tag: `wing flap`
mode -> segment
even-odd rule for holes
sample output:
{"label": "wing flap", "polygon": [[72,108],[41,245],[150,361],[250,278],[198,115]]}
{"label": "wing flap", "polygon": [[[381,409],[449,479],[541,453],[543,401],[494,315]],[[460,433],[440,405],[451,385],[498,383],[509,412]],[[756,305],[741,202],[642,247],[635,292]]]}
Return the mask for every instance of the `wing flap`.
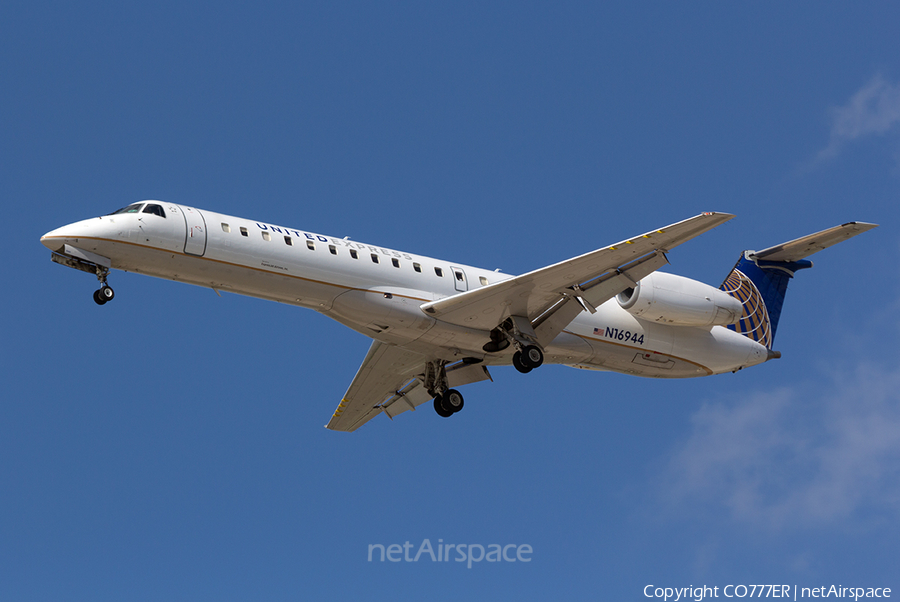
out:
{"label": "wing flap", "polygon": [[423,365],[426,358],[420,354],[374,340],[355,377],[326,427],[332,430],[349,431],[355,430],[383,411],[382,401],[396,395],[415,375]]}

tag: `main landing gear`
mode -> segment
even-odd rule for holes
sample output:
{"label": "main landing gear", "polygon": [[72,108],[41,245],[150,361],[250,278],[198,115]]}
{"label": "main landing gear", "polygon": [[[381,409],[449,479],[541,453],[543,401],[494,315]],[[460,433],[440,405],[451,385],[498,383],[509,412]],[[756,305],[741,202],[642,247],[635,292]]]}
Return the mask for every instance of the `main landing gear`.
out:
{"label": "main landing gear", "polygon": [[434,409],[439,416],[446,418],[462,410],[464,403],[463,397],[459,391],[449,388],[445,367],[447,362],[440,360],[427,362],[424,377],[424,385],[426,389],[434,398]]}
{"label": "main landing gear", "polygon": [[532,370],[541,366],[544,360],[544,355],[540,348],[534,345],[525,345],[521,350],[514,353],[512,361],[514,367],[521,373],[528,373]]}
{"label": "main landing gear", "polygon": [[461,411],[464,405],[464,400],[462,395],[456,389],[447,389],[444,393],[437,395],[434,399],[434,407],[437,414],[442,417],[446,418],[457,412]]}
{"label": "main landing gear", "polygon": [[491,340],[483,346],[483,350],[489,353],[496,353],[512,345],[516,350],[513,355],[512,362],[514,367],[521,373],[527,373],[543,364],[544,355],[531,322],[528,318],[521,316],[511,316],[490,333]]}

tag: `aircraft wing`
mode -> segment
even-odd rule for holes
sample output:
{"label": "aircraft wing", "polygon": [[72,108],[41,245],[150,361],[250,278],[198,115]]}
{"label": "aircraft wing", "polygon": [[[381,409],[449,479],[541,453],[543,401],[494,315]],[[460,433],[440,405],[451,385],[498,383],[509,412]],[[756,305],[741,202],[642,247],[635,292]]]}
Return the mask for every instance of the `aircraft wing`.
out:
{"label": "aircraft wing", "polygon": [[753,258],[769,261],[796,261],[876,227],[876,224],[861,222],[850,222],[772,247],[752,253]]}
{"label": "aircraft wing", "polygon": [[423,304],[420,309],[438,320],[477,329],[492,330],[509,316],[523,316],[535,322],[535,331],[541,344],[549,343],[581,310],[590,311],[666,263],[665,252],[733,218],[732,214],[708,212],[553,265],[513,278],[436,301]]}
{"label": "aircraft wing", "polygon": [[[402,390],[409,380],[413,380],[426,362],[426,356],[395,346],[383,343],[376,340],[372,344],[355,377],[326,427],[333,430],[346,431],[354,431],[384,410],[382,404],[386,399],[395,397],[397,392]],[[420,403],[429,400],[430,396],[425,392],[425,398]],[[392,412],[391,416],[400,412]],[[419,386],[419,390],[425,391]]]}
{"label": "aircraft wing", "polygon": [[[384,411],[391,420],[397,415],[434,399],[423,384],[427,361],[426,356],[374,340],[368,353],[350,386],[326,427],[333,430],[353,431]],[[468,359],[464,359],[446,367],[447,385],[454,388],[491,378],[486,366]]]}

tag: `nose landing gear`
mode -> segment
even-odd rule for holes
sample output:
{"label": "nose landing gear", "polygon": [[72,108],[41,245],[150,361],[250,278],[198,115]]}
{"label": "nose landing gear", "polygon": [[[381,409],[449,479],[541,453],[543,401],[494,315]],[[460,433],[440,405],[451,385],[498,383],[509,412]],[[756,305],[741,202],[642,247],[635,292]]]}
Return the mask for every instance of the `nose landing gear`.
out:
{"label": "nose landing gear", "polygon": [[96,303],[101,306],[114,299],[115,294],[112,288],[107,283],[107,277],[110,270],[102,266],[97,266],[96,275],[101,284],[101,288],[93,293],[93,298]]}
{"label": "nose landing gear", "polygon": [[94,292],[93,299],[99,305],[103,305],[113,299],[115,295],[113,290],[107,283],[107,278],[110,271],[111,263],[109,259],[86,251],[65,245],[64,249],[52,252],[51,257],[52,261],[71,268],[96,275],[101,285],[100,289]]}
{"label": "nose landing gear", "polygon": [[99,305],[103,305],[113,299],[115,295],[113,289],[104,283],[98,290],[93,293],[93,298],[95,302]]}

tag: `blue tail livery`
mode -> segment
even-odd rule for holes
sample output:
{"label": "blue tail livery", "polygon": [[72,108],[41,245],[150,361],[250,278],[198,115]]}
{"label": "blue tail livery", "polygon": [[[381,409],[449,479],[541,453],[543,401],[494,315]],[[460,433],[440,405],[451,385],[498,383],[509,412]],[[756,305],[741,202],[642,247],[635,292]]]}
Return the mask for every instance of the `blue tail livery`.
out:
{"label": "blue tail livery", "polygon": [[719,289],[740,300],[743,306],[743,312],[740,321],[727,327],[771,349],[778,324],[789,280],[800,270],[812,267],[812,263],[805,257],[876,227],[876,225],[863,222],[851,222],[759,251],[745,251]]}

